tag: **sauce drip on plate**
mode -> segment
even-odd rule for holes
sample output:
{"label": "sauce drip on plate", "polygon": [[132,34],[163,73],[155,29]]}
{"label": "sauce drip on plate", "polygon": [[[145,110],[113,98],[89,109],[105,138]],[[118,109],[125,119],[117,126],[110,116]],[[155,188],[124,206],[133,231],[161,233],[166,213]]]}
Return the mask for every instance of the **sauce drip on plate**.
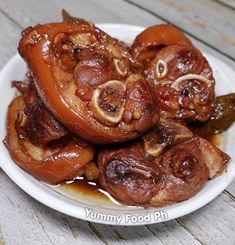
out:
{"label": "sauce drip on plate", "polygon": [[[110,194],[101,188],[98,182],[93,181],[89,181],[85,178],[83,177],[79,177],[73,181],[63,182],[65,183],[60,184],[57,188],[63,187],[63,188],[76,193],[82,195],[96,199],[96,200],[99,199],[106,202],[111,202],[120,205],[122,205],[112,197],[111,198]],[[223,140],[223,138],[222,134],[217,134],[219,135],[209,135],[205,138],[214,145],[218,147],[220,146]]]}

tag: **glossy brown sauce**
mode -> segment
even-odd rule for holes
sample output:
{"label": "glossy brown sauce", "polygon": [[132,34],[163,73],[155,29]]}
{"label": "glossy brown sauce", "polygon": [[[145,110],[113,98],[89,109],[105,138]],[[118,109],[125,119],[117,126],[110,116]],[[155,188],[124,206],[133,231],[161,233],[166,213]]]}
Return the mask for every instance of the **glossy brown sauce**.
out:
{"label": "glossy brown sauce", "polygon": [[223,139],[223,135],[222,134],[218,134],[216,135],[210,135],[206,137],[205,137],[208,141],[214,145],[219,148],[222,143]]}
{"label": "glossy brown sauce", "polygon": [[113,201],[110,195],[100,187],[98,182],[93,181],[89,181],[85,178],[83,177],[79,177],[79,178],[73,181],[65,182],[59,185],[62,186],[64,188],[69,189],[69,190],[85,196],[90,197],[97,199],[100,199],[106,201]]}
{"label": "glossy brown sauce", "polygon": [[[98,182],[90,181],[89,182],[86,178],[80,177],[77,179],[72,182],[70,182],[72,181],[63,183],[59,186],[62,186],[69,189],[70,190],[80,194],[83,195],[97,199],[101,199],[101,200],[114,202],[115,199],[114,199],[105,191],[101,188]],[[221,135],[211,135],[206,137],[206,139],[214,145],[218,147],[219,147],[222,142],[223,138],[223,136]]]}

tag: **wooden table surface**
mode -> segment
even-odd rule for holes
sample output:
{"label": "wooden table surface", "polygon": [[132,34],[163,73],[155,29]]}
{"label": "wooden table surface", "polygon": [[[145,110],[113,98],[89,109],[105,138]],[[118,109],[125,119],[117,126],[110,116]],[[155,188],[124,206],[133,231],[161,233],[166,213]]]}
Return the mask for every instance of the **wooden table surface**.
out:
{"label": "wooden table surface", "polygon": [[[211,203],[191,214],[168,222],[152,225],[133,227],[118,227],[102,225],[79,220],[57,212],[36,201],[14,184],[2,170],[0,170],[0,244],[113,244],[188,244],[235,244],[235,181],[220,195]],[[182,29],[198,47],[226,62],[231,67],[235,70],[235,0],[199,0],[195,1],[187,0],[85,0],[69,0],[65,1],[59,0],[0,0],[0,21],[1,25],[0,38],[0,68],[2,68],[8,59],[17,52],[16,48],[22,29],[30,25],[44,22],[60,20],[60,12],[63,7],[73,15],[89,19],[97,23],[111,22],[116,23],[124,23],[145,26],[166,22],[172,23]]]}

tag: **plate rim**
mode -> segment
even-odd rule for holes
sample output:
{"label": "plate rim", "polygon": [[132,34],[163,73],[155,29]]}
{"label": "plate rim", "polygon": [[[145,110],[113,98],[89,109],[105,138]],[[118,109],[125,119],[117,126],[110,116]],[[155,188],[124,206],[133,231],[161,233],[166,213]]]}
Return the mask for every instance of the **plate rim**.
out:
{"label": "plate rim", "polygon": [[[79,204],[75,204],[71,202],[66,201],[64,198],[58,197],[58,193],[54,191],[47,192],[41,187],[45,185],[41,182],[35,179],[24,171],[19,167],[11,159],[11,164],[7,164],[9,156],[8,151],[4,148],[4,144],[0,141],[0,149],[1,157],[0,166],[5,173],[9,176],[11,180],[25,192],[32,197],[43,204],[55,210],[73,217],[92,222],[96,223],[114,225],[126,225],[130,226],[145,225],[168,221],[186,215],[195,211],[204,206],[210,202],[215,198],[231,183],[235,176],[235,170],[230,176],[228,181],[223,183],[219,190],[214,190],[214,192],[208,193],[203,193],[203,196],[207,196],[206,200],[202,200],[202,196],[198,201],[193,199],[197,199],[197,195],[183,202],[177,203],[178,209],[182,212],[172,214],[170,218],[165,220],[153,220],[152,218],[150,222],[134,223],[129,223],[121,222],[120,224],[116,224],[108,221],[96,220],[92,218],[84,216],[84,207],[79,206]],[[101,23],[96,25],[101,28],[133,28],[139,31],[143,31],[144,27],[134,25],[118,23]],[[7,71],[9,67],[13,66],[22,60],[22,59],[17,52],[4,66],[0,72],[0,79]],[[210,54],[208,54],[202,50],[203,54],[207,57],[214,60],[220,64],[234,72],[226,63],[222,61]],[[157,211],[162,210],[170,207],[171,206],[166,207],[158,208],[152,208]],[[130,210],[126,211],[122,210],[117,211],[124,214],[131,212]],[[146,213],[147,210],[140,209],[142,213]],[[230,161],[228,168],[231,166],[233,161]],[[217,178],[223,177],[226,174],[225,173]],[[38,181],[41,185],[36,185]],[[235,165],[233,164],[233,168],[235,169]],[[184,210],[181,209],[184,205]],[[14,177],[17,176],[17,179]]]}

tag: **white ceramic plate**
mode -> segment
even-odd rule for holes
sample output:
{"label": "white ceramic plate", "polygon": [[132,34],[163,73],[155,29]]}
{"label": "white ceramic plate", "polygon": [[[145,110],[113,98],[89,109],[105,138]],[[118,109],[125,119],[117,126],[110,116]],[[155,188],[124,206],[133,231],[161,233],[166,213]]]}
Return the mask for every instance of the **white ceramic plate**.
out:
{"label": "white ceramic plate", "polygon": [[[213,180],[208,181],[200,192],[195,196],[189,200],[159,209],[152,208],[147,210],[137,207],[121,205],[117,203],[111,202],[104,198],[98,196],[91,195],[65,187],[56,187],[50,186],[38,181],[19,168],[11,159],[2,141],[6,134],[6,120],[7,108],[15,93],[15,90],[11,88],[11,81],[23,79],[26,71],[26,66],[19,55],[15,55],[5,66],[0,73],[0,96],[1,100],[0,111],[1,118],[0,123],[0,163],[2,168],[7,174],[17,185],[34,198],[48,206],[63,213],[82,219],[94,222],[116,225],[139,225],[155,223],[173,219],[185,215],[198,209],[208,203],[223,191],[229,184],[235,175],[235,152],[233,148],[235,140],[235,125],[232,126],[224,135],[220,148],[226,152],[232,157],[232,161],[230,162],[226,172],[222,175]],[[230,78],[235,78],[235,72],[229,68],[226,64],[210,55],[205,54],[211,65],[217,82],[216,87],[217,96],[235,91],[235,87]],[[99,27],[114,37],[127,42],[131,42],[139,32],[143,31],[142,27],[119,24],[100,24]]]}

